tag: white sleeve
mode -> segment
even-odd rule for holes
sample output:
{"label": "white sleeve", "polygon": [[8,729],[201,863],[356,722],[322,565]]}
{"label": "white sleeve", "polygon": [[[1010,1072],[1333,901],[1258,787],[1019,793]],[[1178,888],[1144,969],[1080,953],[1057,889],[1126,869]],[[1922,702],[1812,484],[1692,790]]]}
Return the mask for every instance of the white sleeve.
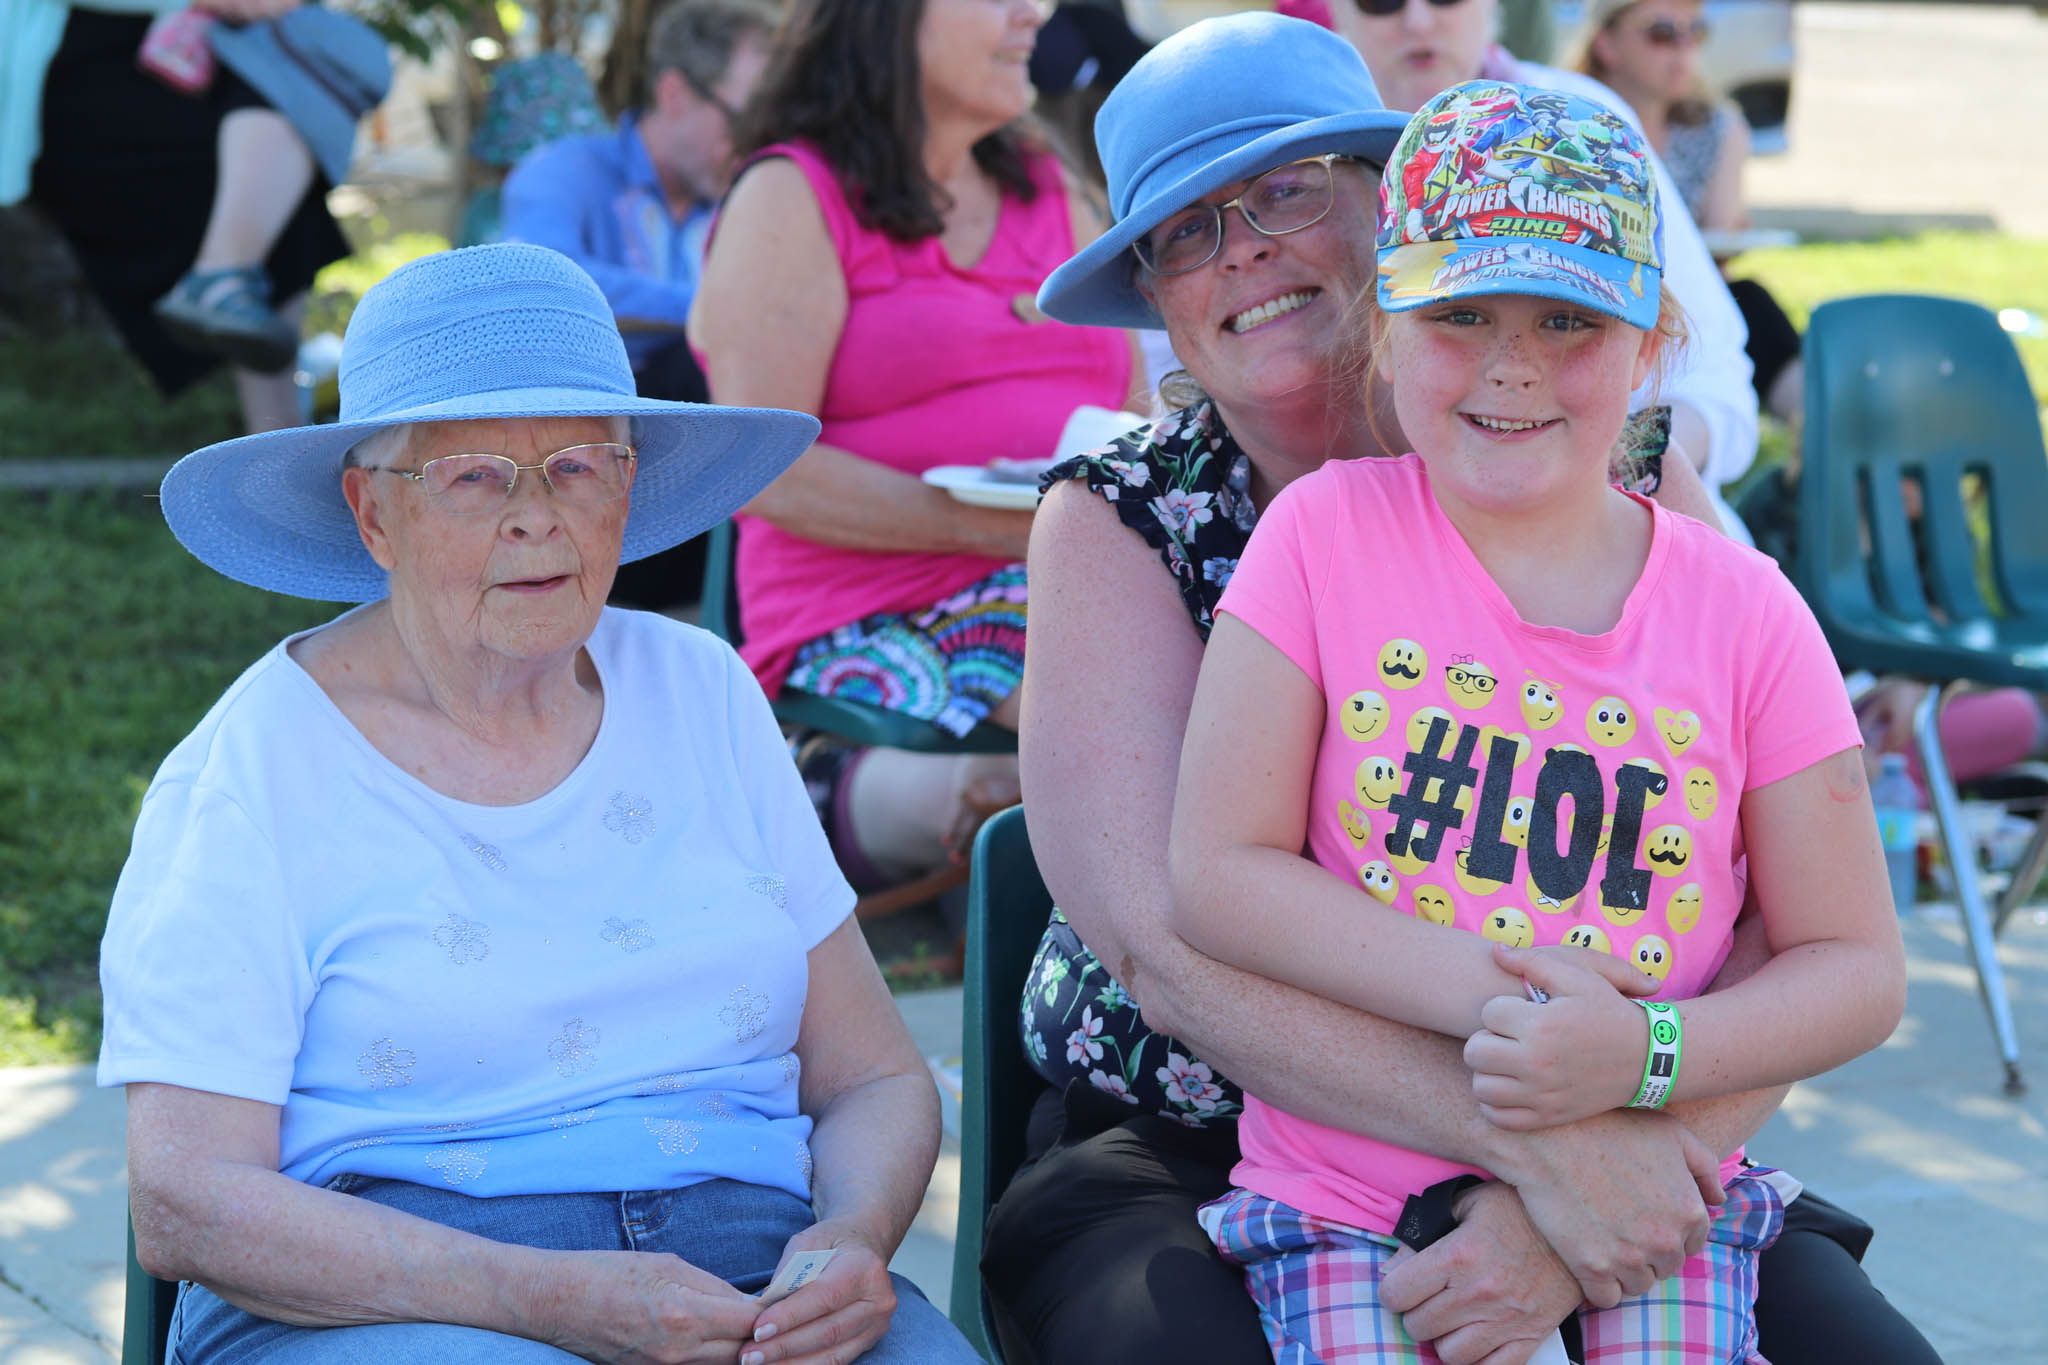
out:
{"label": "white sleeve", "polygon": [[[1638,408],[1656,402],[1687,405],[1701,416],[1711,436],[1701,476],[1710,492],[1740,477],[1755,459],[1759,419],[1744,321],[1663,160],[1652,150],[1650,155],[1661,198],[1664,222],[1665,282],[1686,314],[1689,338],[1658,384],[1655,377],[1632,397]],[[1606,106],[1640,132],[1640,119],[1621,97],[1599,82],[1581,73],[1521,62],[1517,73],[1524,84],[1563,90]]]}
{"label": "white sleeve", "polygon": [[130,855],[116,884],[99,965],[106,1012],[97,1083],[160,1082],[282,1106],[288,1096],[315,986],[278,858],[268,834],[229,795],[185,780],[155,784],[142,802]]}
{"label": "white sleeve", "polygon": [[822,941],[852,913],[856,896],[840,869],[764,693],[740,657],[727,646],[727,716],[732,758],[762,843],[784,884],[785,910],[796,927],[806,952]]}

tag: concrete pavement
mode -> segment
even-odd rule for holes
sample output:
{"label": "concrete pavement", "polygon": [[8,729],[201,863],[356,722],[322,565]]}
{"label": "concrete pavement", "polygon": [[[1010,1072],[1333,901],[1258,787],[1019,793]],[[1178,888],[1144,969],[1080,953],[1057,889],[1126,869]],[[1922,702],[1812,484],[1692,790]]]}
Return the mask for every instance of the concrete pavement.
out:
{"label": "concrete pavement", "polygon": [[[1907,1018],[1886,1046],[1828,1076],[1801,1084],[1752,1147],[1759,1157],[1784,1167],[1874,1223],[1881,1231],[1866,1260],[1874,1279],[1951,1362],[2048,1365],[2048,1108],[2048,911],[2023,911],[2008,929],[2003,948],[2032,1092],[2017,1100],[2002,1096],[1996,1055],[1952,912],[1929,906],[1906,920],[1910,981]],[[0,1069],[0,1365],[110,1365],[119,1355],[125,1264],[125,1180],[122,1099],[92,1087],[89,1067]],[[947,1304],[958,1185],[957,1143],[949,1135],[921,1215],[894,1263],[937,1303]],[[923,1053],[947,1059],[959,1052],[961,995],[958,988],[900,997],[901,1008]]]}

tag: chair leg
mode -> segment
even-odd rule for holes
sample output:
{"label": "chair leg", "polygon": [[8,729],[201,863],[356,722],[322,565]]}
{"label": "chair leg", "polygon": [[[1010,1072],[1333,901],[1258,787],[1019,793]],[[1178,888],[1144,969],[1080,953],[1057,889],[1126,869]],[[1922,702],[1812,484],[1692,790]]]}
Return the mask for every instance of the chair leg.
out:
{"label": "chair leg", "polygon": [[1993,921],[1994,935],[2002,933],[2008,920],[2032,892],[2048,869],[2048,810],[2044,810],[2036,816],[2035,830],[2009,884],[2000,899]]}
{"label": "chair leg", "polygon": [[2008,994],[1998,959],[1992,922],[1981,893],[1974,840],[1962,820],[1959,802],[1940,742],[1938,727],[1939,711],[1958,684],[1951,683],[1944,687],[1931,687],[1915,711],[1914,730],[1932,805],[1956,884],[1957,894],[1977,973],[1980,988],[2004,1066],[2006,1094],[2019,1095],[2026,1089],[2018,1065],[2018,1042]]}

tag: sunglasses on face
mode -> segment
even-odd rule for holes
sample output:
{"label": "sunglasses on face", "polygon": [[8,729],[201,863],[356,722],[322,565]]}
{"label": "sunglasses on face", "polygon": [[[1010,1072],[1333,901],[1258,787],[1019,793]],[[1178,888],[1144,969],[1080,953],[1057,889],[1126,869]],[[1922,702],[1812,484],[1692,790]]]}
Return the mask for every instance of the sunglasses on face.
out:
{"label": "sunglasses on face", "polygon": [[1653,45],[1663,47],[1701,44],[1709,37],[1710,27],[1705,18],[1696,18],[1684,24],[1668,19],[1659,19],[1642,26],[1640,31],[1645,39]]}
{"label": "sunglasses on face", "polygon": [[[1364,15],[1379,17],[1390,16],[1401,12],[1410,0],[1352,0],[1358,12]],[[1436,7],[1448,7],[1462,2],[1462,0],[1428,0],[1428,3]]]}

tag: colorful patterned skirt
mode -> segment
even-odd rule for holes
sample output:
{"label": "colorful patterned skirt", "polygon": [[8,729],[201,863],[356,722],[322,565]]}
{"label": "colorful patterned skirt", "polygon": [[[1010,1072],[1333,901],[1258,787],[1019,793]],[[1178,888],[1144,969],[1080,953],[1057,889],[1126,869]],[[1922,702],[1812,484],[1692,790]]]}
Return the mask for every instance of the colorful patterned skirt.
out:
{"label": "colorful patterned skirt", "polygon": [[1027,596],[1024,564],[1012,564],[917,613],[876,613],[801,645],[784,685],[821,695],[848,698],[926,720],[955,736],[965,736],[1016,689],[1022,678]]}

